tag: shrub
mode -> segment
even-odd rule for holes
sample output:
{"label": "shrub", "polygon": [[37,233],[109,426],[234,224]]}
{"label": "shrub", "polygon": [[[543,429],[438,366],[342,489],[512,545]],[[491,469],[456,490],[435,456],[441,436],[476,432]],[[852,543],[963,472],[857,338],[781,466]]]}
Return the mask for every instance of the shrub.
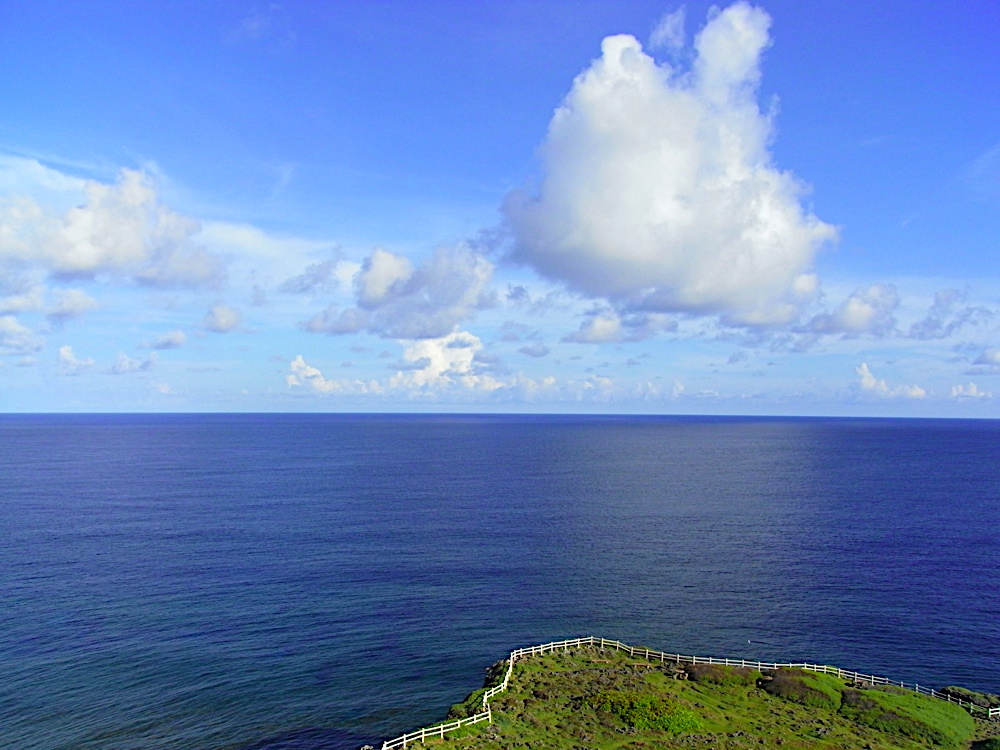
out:
{"label": "shrub", "polygon": [[768,693],[805,706],[838,709],[841,701],[840,691],[843,686],[835,679],[797,669],[782,669],[769,673],[772,679],[762,683],[763,689]]}
{"label": "shrub", "polygon": [[947,686],[938,691],[947,696],[985,708],[991,708],[1000,707],[1000,696],[973,691],[968,689],[956,686]]}
{"label": "shrub", "polygon": [[735,686],[754,685],[761,676],[759,671],[748,668],[709,664],[690,664],[685,669],[691,680],[723,686]]}
{"label": "shrub", "polygon": [[949,747],[965,745],[975,729],[974,720],[961,708],[953,704],[890,687],[879,687],[862,690],[844,689],[840,713],[856,722],[890,734]]}
{"label": "shrub", "polygon": [[447,718],[452,720],[470,717],[482,711],[482,706],[483,696],[486,691],[485,687],[473,692],[462,702],[454,705],[448,710]]}
{"label": "shrub", "polygon": [[588,704],[595,709],[609,712],[631,727],[641,730],[657,729],[671,733],[694,731],[700,727],[700,723],[693,712],[674,703],[654,695],[632,691],[611,690],[601,692],[587,700]]}

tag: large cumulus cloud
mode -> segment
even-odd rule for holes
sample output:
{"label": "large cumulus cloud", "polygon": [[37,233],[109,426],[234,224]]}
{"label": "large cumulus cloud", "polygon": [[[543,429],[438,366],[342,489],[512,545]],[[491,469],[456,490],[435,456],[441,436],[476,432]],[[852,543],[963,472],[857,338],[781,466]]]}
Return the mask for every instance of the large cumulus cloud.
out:
{"label": "large cumulus cloud", "polygon": [[545,173],[536,197],[518,190],[508,195],[503,209],[516,237],[513,257],[589,296],[606,298],[625,308],[721,315],[729,322],[741,324],[776,324],[795,319],[802,302],[814,296],[818,281],[809,271],[818,248],[835,237],[835,230],[803,208],[804,184],[774,165],[769,147],[773,134],[772,116],[760,110],[757,100],[761,55],[769,44],[770,16],[744,2],[715,13],[695,40],[695,60],[687,72],[654,61],[631,35],[606,37],[601,56],[579,77],[552,119],[541,153]]}

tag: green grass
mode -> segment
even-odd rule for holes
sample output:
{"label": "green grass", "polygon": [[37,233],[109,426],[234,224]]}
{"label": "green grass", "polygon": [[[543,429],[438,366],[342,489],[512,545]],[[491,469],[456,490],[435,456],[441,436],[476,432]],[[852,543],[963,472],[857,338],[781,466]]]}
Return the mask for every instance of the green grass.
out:
{"label": "green grass", "polygon": [[[744,670],[725,668],[702,669],[647,661],[616,651],[590,647],[525,659],[516,664],[509,689],[492,699],[494,725],[478,724],[446,736],[444,744],[459,750],[622,750],[689,748],[729,750],[780,746],[782,750],[924,750],[935,747],[950,750],[969,748],[976,728],[976,750],[1000,750],[988,744],[991,735],[1000,733],[1000,724],[975,723],[960,707],[913,693],[879,689],[855,690],[838,678],[795,670],[760,684]],[[475,714],[481,704],[481,691],[455,707]],[[776,681],[786,683],[785,695],[768,692],[763,687]],[[843,707],[843,695],[851,695],[847,707]]]}
{"label": "green grass", "polygon": [[906,737],[945,747],[960,747],[968,741],[975,729],[975,723],[971,716],[959,706],[896,688],[880,687],[861,691],[849,689],[844,690],[840,713],[858,723],[898,736]]}
{"label": "green grass", "polygon": [[767,674],[762,685],[763,689],[773,695],[807,706],[832,709],[837,709],[841,702],[841,692],[844,686],[843,681],[828,675],[818,674],[799,669],[780,669]]}
{"label": "green grass", "polygon": [[693,731],[701,727],[693,712],[671,701],[653,694],[634,691],[606,690],[586,699],[586,704],[596,710],[609,712],[624,722],[628,727],[641,730],[660,730],[673,734]]}

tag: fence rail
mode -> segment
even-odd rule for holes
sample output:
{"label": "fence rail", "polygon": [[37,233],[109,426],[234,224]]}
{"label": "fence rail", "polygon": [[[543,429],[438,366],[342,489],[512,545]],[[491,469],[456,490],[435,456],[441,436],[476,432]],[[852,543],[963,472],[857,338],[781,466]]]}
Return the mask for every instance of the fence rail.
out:
{"label": "fence rail", "polygon": [[649,661],[671,662],[679,664],[710,664],[743,667],[761,670],[775,670],[783,668],[795,668],[813,672],[836,675],[840,678],[873,685],[888,685],[902,688],[960,705],[972,714],[993,720],[1000,720],[1000,708],[986,708],[920,685],[891,680],[887,678],[855,672],[828,665],[820,665],[803,662],[788,663],[766,662],[742,659],[692,656],[662,652],[642,647],[634,647],[619,641],[590,636],[515,649],[509,653],[507,671],[501,682],[483,693],[483,710],[471,717],[418,730],[384,742],[381,750],[392,750],[405,747],[410,743],[436,737],[443,738],[445,733],[469,725],[485,721],[492,723],[492,713],[489,703],[490,699],[508,688],[515,662],[522,658],[555,651],[590,646],[615,649]]}

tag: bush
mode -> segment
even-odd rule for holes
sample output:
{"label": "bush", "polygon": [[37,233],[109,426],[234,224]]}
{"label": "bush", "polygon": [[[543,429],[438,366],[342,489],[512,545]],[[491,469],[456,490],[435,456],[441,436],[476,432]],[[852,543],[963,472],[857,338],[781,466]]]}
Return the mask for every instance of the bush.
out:
{"label": "bush", "polygon": [[976,725],[968,713],[958,706],[903,690],[887,687],[879,687],[865,690],[844,689],[840,713],[856,722],[890,734],[950,747],[964,746],[972,734]]}
{"label": "bush", "polygon": [[985,708],[993,708],[1000,707],[1000,696],[973,691],[968,689],[956,686],[948,686],[940,689],[938,692],[950,697]]}
{"label": "bush", "polygon": [[701,682],[723,686],[744,686],[754,685],[761,676],[759,671],[748,668],[709,664],[690,664],[685,669],[690,679],[697,682]]}
{"label": "bush", "polygon": [[657,729],[671,733],[694,731],[700,727],[700,723],[694,713],[672,702],[654,695],[630,691],[613,690],[600,692],[586,701],[594,709],[609,712],[631,727],[641,730]]}
{"label": "bush", "polygon": [[454,705],[448,710],[447,718],[451,720],[465,718],[472,716],[482,711],[483,696],[486,691],[485,687],[471,693],[463,702]]}
{"label": "bush", "polygon": [[772,679],[762,683],[763,689],[770,694],[805,706],[835,709],[840,707],[841,699],[840,692],[842,685],[836,679],[798,669],[781,669],[768,673]]}

